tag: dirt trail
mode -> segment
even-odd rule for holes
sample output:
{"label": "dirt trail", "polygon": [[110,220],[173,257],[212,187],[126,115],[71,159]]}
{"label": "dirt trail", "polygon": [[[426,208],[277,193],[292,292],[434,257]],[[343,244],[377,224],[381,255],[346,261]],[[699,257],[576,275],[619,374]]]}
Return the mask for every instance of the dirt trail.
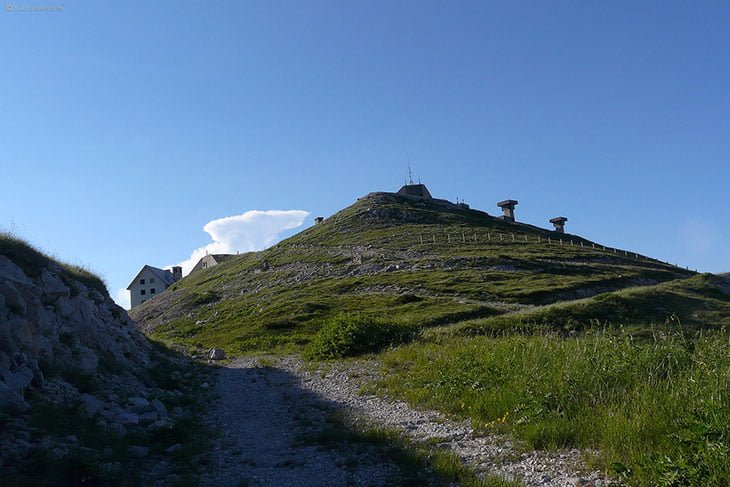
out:
{"label": "dirt trail", "polygon": [[[401,401],[359,394],[360,388],[377,376],[377,363],[370,361],[349,362],[323,366],[316,370],[306,370],[299,359],[294,357],[240,358],[221,369],[218,385],[220,399],[211,412],[209,423],[222,431],[222,437],[217,441],[214,462],[204,480],[216,481],[216,485],[241,485],[334,486],[343,485],[384,486],[398,484],[398,467],[376,450],[357,444],[338,443],[338,449],[329,449],[310,441],[329,426],[328,418],[336,411],[345,412],[355,430],[363,426],[379,426],[398,429],[415,441],[424,441],[452,451],[481,475],[496,474],[508,479],[518,479],[530,486],[599,486],[608,484],[598,472],[581,472],[579,451],[573,450],[550,454],[540,453],[516,454],[510,443],[497,437],[487,437],[476,434],[467,422],[450,420],[437,412],[414,410]],[[261,362],[271,365],[262,368]]]}

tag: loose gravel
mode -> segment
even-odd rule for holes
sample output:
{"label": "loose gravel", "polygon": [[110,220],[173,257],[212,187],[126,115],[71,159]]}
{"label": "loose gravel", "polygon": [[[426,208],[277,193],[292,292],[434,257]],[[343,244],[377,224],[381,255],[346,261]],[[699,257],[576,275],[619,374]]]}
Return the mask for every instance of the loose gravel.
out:
{"label": "loose gravel", "polygon": [[330,449],[303,440],[314,437],[329,425],[328,418],[336,411],[344,414],[355,430],[375,426],[396,429],[415,442],[423,442],[450,450],[479,475],[497,475],[510,480],[518,480],[529,486],[602,486],[610,484],[600,472],[585,471],[581,463],[581,451],[567,450],[553,453],[539,452],[519,453],[506,438],[481,435],[473,429],[468,421],[453,420],[435,411],[419,411],[401,401],[359,392],[378,377],[378,363],[372,360],[351,361],[320,365],[316,369],[306,368],[298,357],[239,358],[221,368],[218,383],[220,399],[211,411],[209,423],[221,431],[213,456],[215,460],[204,480],[215,481],[216,485],[281,485],[298,486],[327,485],[392,485],[397,476],[397,466],[373,452],[354,445]]}

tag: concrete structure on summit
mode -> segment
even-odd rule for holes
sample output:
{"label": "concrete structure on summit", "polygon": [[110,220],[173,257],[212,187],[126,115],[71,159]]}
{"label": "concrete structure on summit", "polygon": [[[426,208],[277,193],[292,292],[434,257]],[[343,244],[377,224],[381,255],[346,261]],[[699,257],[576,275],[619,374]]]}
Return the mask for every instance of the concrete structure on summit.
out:
{"label": "concrete structure on summit", "polygon": [[315,224],[320,224],[324,221],[324,217],[320,216],[316,217],[314,219]]}
{"label": "concrete structure on summit", "polygon": [[406,184],[400,188],[397,194],[401,195],[418,197],[426,199],[433,199],[429,191],[425,185],[420,183],[418,184]]}
{"label": "concrete structure on summit", "polygon": [[557,217],[549,220],[549,222],[553,224],[555,228],[555,231],[559,233],[564,233],[564,226],[568,219],[565,217]]}
{"label": "concrete structure on summit", "polygon": [[163,292],[171,285],[182,278],[182,267],[175,266],[170,270],[165,270],[148,265],[145,265],[139,272],[127,288],[130,292],[130,298],[131,307],[134,307]]}
{"label": "concrete structure on summit", "polygon": [[502,208],[503,212],[503,219],[506,221],[515,222],[514,211],[515,207],[518,203],[518,201],[509,199],[497,203],[498,207]]}

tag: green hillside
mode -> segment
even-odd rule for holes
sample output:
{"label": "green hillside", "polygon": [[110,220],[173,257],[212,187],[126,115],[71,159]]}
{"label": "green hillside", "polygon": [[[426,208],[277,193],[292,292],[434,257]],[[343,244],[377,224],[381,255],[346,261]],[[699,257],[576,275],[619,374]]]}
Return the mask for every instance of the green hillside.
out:
{"label": "green hillside", "polygon": [[388,193],[371,193],[342,211],[267,250],[237,256],[213,268],[199,271],[175,284],[169,291],[130,312],[145,331],[162,340],[193,346],[221,346],[234,353],[261,350],[301,350],[330,318],[345,313],[362,313],[415,329],[445,325],[479,333],[514,325],[578,329],[595,324],[661,323],[674,314],[696,326],[724,323],[730,315],[727,297],[706,277],[626,251],[608,248],[574,235],[562,234],[520,223],[513,223],[443,201],[404,197]]}

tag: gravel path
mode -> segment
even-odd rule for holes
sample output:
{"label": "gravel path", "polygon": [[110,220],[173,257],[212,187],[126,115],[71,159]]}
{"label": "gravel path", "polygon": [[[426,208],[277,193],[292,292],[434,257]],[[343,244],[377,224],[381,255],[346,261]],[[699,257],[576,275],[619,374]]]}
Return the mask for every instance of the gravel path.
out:
{"label": "gravel path", "polygon": [[[328,419],[333,411],[345,411],[355,429],[374,425],[397,429],[416,441],[425,441],[451,450],[481,475],[496,474],[508,479],[518,479],[528,486],[600,486],[609,484],[599,472],[583,472],[580,466],[580,452],[576,450],[548,453],[517,454],[509,442],[497,437],[477,435],[467,421],[454,421],[434,411],[417,411],[401,401],[359,393],[362,387],[376,378],[378,367],[374,360],[321,365],[316,371],[303,368],[301,360],[295,357],[240,358],[221,369],[218,384],[220,399],[210,415],[211,426],[216,426],[223,431],[213,455],[215,462],[206,478],[220,485],[375,485],[392,485],[399,469],[380,454],[355,445],[330,449],[301,440],[315,436],[329,425]],[[271,366],[261,368],[262,361]]]}

